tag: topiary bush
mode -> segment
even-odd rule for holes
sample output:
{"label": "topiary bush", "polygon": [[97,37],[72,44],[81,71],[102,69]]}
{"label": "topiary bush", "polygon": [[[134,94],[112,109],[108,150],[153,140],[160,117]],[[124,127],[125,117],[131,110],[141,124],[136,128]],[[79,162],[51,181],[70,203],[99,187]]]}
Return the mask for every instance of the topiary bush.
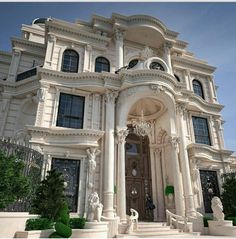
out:
{"label": "topiary bush", "polygon": [[39,214],[42,218],[47,218],[53,221],[57,221],[59,218],[59,211],[63,206],[65,202],[64,189],[65,191],[64,180],[61,172],[59,172],[54,169],[50,171],[49,170],[47,176],[45,180],[42,181],[36,191],[35,197],[32,202],[30,213]]}
{"label": "topiary bush", "polygon": [[58,215],[58,219],[55,225],[55,229],[57,231],[53,233],[48,237],[51,238],[69,238],[72,234],[72,230],[69,225],[70,218],[69,217],[69,213],[68,204],[64,202],[63,206],[60,209]]}
{"label": "topiary bush", "polygon": [[38,218],[36,219],[28,219],[26,222],[26,224],[25,231],[38,230],[52,229],[53,227],[53,223],[50,219],[46,218]]}
{"label": "topiary bush", "polygon": [[84,218],[71,218],[69,222],[69,226],[73,229],[82,229],[84,228],[86,219]]}

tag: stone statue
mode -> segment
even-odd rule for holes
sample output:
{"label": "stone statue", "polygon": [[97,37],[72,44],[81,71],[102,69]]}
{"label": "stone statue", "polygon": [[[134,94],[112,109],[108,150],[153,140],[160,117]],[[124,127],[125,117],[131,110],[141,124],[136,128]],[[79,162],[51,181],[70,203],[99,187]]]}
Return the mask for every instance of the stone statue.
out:
{"label": "stone statue", "polygon": [[137,231],[138,227],[138,223],[139,213],[135,210],[131,208],[130,209],[131,214],[132,215],[128,216],[128,226],[126,232],[128,234],[132,233],[133,231]]}
{"label": "stone statue", "polygon": [[89,148],[91,149],[87,149],[88,159],[89,157],[88,164],[88,188],[93,188],[94,184],[94,176],[96,167],[96,163],[95,159],[96,157],[100,152],[101,151],[95,148]]}
{"label": "stone statue", "polygon": [[88,198],[88,206],[87,221],[91,222],[96,221],[100,222],[102,214],[103,206],[99,201],[99,197],[97,193],[98,192],[94,192],[90,194]]}
{"label": "stone statue", "polygon": [[219,197],[214,196],[212,199],[211,203],[211,207],[213,212],[213,216],[214,220],[219,221],[223,221],[224,219],[223,206],[221,201]]}

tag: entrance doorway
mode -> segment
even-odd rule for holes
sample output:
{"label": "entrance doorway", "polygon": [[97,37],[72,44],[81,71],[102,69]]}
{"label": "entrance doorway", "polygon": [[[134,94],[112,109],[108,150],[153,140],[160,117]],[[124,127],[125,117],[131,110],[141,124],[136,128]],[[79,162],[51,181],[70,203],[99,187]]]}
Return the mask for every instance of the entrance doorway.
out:
{"label": "entrance doorway", "polygon": [[153,210],[150,209],[150,203],[147,202],[147,197],[150,197],[152,200],[152,191],[151,170],[149,150],[149,140],[147,136],[144,137],[134,134],[132,128],[128,128],[130,132],[126,139],[126,162],[125,166],[126,184],[126,212],[129,216],[130,212],[130,208],[137,210],[139,214],[139,219],[143,221],[153,221]]}
{"label": "entrance doorway", "polygon": [[65,182],[66,182],[65,193],[66,198],[69,205],[70,212],[77,212],[77,208],[78,194],[79,187],[78,183],[79,181],[80,161],[78,160],[65,159],[53,158],[52,164],[52,168],[57,170],[60,171],[63,175]]}

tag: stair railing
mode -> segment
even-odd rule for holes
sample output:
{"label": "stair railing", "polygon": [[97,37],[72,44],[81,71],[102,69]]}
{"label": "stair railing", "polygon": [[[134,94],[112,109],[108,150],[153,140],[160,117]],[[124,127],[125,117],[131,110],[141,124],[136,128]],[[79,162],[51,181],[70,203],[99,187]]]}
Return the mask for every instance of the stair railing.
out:
{"label": "stair railing", "polygon": [[171,212],[167,209],[166,210],[166,214],[167,226],[170,226],[170,228],[174,228],[179,230],[181,232],[191,232],[192,230],[192,222],[188,222],[188,218],[183,216],[177,215]]}

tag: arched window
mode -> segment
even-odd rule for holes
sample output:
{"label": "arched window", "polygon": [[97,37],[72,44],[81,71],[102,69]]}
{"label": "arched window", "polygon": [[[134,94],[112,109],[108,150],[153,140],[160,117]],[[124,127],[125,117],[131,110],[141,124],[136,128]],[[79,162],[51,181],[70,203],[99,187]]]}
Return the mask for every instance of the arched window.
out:
{"label": "arched window", "polygon": [[69,50],[65,50],[63,54],[62,65],[61,71],[62,70],[64,72],[69,72],[74,73],[78,72],[79,55],[78,54],[76,51],[68,49]]}
{"label": "arched window", "polygon": [[110,72],[110,64],[108,60],[106,58],[102,57],[97,57],[95,61],[95,72],[101,72],[103,71]]}
{"label": "arched window", "polygon": [[175,77],[178,82],[180,82],[180,78],[175,74],[174,75]]}
{"label": "arched window", "polygon": [[193,89],[194,93],[198,95],[199,96],[204,99],[204,95],[202,85],[198,80],[193,80],[192,85],[193,83]]}

